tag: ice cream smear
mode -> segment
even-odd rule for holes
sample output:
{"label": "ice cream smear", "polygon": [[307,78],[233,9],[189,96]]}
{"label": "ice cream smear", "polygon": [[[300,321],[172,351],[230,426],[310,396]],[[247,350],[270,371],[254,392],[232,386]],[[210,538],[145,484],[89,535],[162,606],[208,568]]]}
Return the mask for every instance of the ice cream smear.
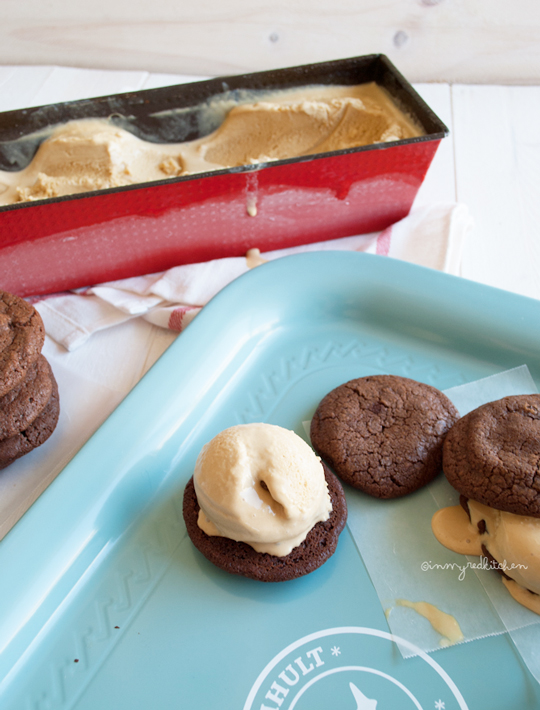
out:
{"label": "ice cream smear", "polygon": [[470,518],[462,506],[453,506],[441,509],[432,517],[432,529],[439,542],[449,549],[462,554],[482,555],[486,550],[494,561],[491,565],[501,570],[505,576],[503,582],[513,597],[520,603],[540,615],[540,519],[498,510],[470,499],[467,502]]}
{"label": "ice cream smear", "polygon": [[141,139],[107,119],[82,119],[57,126],[40,145],[30,164],[21,171],[0,171],[0,204],[11,204],[152,181],[216,170],[256,164],[416,137],[424,134],[423,129],[410,117],[400,110],[388,93],[375,82],[352,86],[315,86],[261,94],[261,98],[251,103],[240,103],[224,112],[225,117],[218,129],[197,140],[175,143],[156,143]]}
{"label": "ice cream smear", "polygon": [[281,556],[287,555],[304,540],[309,532],[318,522],[328,520],[332,506],[321,461],[307,444],[294,432],[278,426],[262,423],[254,423],[234,426],[224,430],[204,446],[196,462],[193,479],[200,510],[198,524],[205,533],[212,536],[222,536],[247,543],[258,552]]}

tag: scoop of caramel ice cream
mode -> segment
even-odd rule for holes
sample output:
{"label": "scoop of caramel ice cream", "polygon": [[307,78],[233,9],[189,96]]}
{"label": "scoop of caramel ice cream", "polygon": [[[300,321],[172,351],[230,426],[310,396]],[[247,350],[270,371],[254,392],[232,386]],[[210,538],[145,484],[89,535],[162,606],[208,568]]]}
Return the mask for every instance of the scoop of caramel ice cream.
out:
{"label": "scoop of caramel ice cream", "polygon": [[309,446],[293,432],[274,425],[258,423],[231,427],[223,431],[203,448],[196,463],[194,474],[194,485],[200,508],[198,525],[207,534],[221,536],[247,543],[257,551],[283,557],[303,541],[317,522],[327,520],[332,508],[322,464]]}

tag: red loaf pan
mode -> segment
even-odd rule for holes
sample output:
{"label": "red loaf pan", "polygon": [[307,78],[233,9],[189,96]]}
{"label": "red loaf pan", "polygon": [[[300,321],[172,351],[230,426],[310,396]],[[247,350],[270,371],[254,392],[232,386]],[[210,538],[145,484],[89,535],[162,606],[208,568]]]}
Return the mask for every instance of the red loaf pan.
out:
{"label": "red loaf pan", "polygon": [[[49,293],[162,270],[178,265],[243,254],[255,247],[265,251],[380,230],[407,215],[440,141],[449,131],[384,55],[368,56],[204,81],[188,84],[0,113],[0,170],[12,169],[1,146],[69,119],[116,116],[119,124],[143,138],[157,142],[198,139],[197,109],[211,98],[231,91],[234,98],[244,90],[284,89],[312,84],[356,84],[374,81],[389,91],[400,107],[417,119],[427,134],[417,138],[170,179],[137,185],[0,207],[0,288],[24,296]],[[17,169],[24,167],[38,147],[35,141],[21,141]],[[182,134],[171,132],[173,109],[184,113]]]}

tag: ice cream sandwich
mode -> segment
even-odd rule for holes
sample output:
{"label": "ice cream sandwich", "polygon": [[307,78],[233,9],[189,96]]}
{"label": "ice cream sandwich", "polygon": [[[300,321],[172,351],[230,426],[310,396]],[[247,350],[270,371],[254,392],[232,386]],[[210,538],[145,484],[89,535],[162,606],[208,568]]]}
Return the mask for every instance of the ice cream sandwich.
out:
{"label": "ice cream sandwich", "polygon": [[221,432],[203,447],[196,464],[194,474],[185,489],[183,512],[189,536],[199,551],[215,565],[231,573],[266,582],[286,581],[310,573],[325,563],[335,551],[339,536],[346,522],[347,508],[343,490],[337,478],[325,467],[307,444],[293,432],[274,425],[256,423],[234,426]]}
{"label": "ice cream sandwich", "polygon": [[443,449],[443,470],[448,480],[460,494],[461,505],[440,509],[433,518],[431,527],[437,539],[448,548],[463,554],[482,555],[491,567],[500,571],[505,585],[511,594],[519,603],[540,614],[540,395],[522,395],[506,397],[486,404],[472,411],[457,422],[447,435]]}

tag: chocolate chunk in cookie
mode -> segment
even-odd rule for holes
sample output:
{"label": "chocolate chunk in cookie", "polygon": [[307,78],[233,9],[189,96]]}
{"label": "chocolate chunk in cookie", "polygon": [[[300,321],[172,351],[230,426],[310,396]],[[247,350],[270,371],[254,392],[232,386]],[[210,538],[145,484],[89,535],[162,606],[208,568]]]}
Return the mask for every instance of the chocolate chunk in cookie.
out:
{"label": "chocolate chunk in cookie", "polygon": [[345,526],[347,515],[346,501],[340,482],[325,466],[325,475],[332,504],[332,511],[327,521],[317,523],[308,534],[305,540],[287,555],[282,557],[256,552],[250,545],[224,537],[206,535],[198,525],[199,508],[192,477],[187,485],[184,493],[183,514],[189,536],[197,549],[210,561],[218,567],[230,573],[265,582],[277,582],[291,580],[307,574],[318,568],[332,556],[337,546],[339,535]]}
{"label": "chocolate chunk in cookie", "polygon": [[540,517],[540,395],[520,395],[507,397],[484,405],[470,412],[456,423],[446,437],[443,450],[443,469],[448,480],[462,495],[496,509],[526,516]]}
{"label": "chocolate chunk in cookie", "polygon": [[51,370],[52,386],[52,391],[49,400],[44,408],[32,423],[23,431],[10,437],[0,441],[0,469],[3,469],[17,459],[43,444],[52,434],[57,424],[60,411],[58,387]]}
{"label": "chocolate chunk in cookie", "polygon": [[317,408],[311,423],[311,442],[316,451],[333,469],[342,480],[372,496],[380,498],[395,498],[411,493],[431,481],[441,470],[442,446],[446,433],[460,416],[448,397],[434,387],[403,377],[388,375],[376,375],[352,380],[338,387],[325,396]]}
{"label": "chocolate chunk in cookie", "polygon": [[45,407],[51,396],[53,387],[52,382],[52,374],[50,366],[44,356],[40,355],[37,361],[30,367],[24,380],[0,399],[0,440],[8,438],[26,429],[36,418]]}
{"label": "chocolate chunk in cookie", "polygon": [[26,376],[29,368],[37,359],[41,352],[44,342],[45,333],[41,317],[34,307],[21,298],[4,291],[0,291],[0,398],[23,381]]}

